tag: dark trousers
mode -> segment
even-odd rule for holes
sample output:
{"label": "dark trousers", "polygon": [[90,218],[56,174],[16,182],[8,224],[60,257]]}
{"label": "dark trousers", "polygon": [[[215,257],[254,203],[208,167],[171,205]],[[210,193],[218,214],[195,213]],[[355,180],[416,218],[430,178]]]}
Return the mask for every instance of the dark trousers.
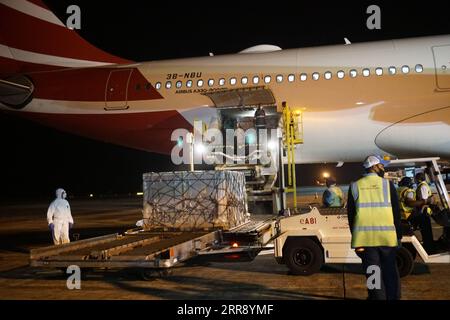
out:
{"label": "dark trousers", "polygon": [[433,249],[434,247],[434,243],[431,222],[431,220],[428,214],[416,211],[415,211],[408,217],[408,221],[412,223],[412,224],[415,229],[419,227],[422,236],[422,240],[425,248],[427,250]]}
{"label": "dark trousers", "polygon": [[380,289],[368,289],[369,300],[397,300],[401,298],[401,290],[400,279],[396,261],[396,256],[397,248],[393,247],[365,247],[363,251],[356,251],[357,255],[362,259],[362,266],[367,279],[373,275],[373,272],[367,274],[368,267],[374,265],[379,267],[381,272],[381,284]]}

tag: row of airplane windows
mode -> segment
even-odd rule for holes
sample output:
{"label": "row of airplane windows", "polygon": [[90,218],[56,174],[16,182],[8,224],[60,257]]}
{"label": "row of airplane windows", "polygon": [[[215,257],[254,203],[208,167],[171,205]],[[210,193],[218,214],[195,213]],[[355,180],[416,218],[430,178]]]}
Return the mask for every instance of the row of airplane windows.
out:
{"label": "row of airplane windows", "polygon": [[[272,76],[266,75],[261,79],[259,75],[252,78],[252,84],[257,85],[262,80],[266,85],[272,82]],[[397,69],[394,65],[387,68],[388,75],[393,75],[397,74]],[[348,75],[351,79],[357,77],[358,71],[355,69],[348,70]],[[411,71],[409,65],[403,65],[400,69],[401,73],[407,74]],[[384,69],[378,66],[374,71],[375,75],[380,76],[384,74]],[[237,85],[238,81],[237,77],[230,77],[228,83],[232,86]],[[362,76],[366,77],[370,76],[371,72],[369,68],[364,68],[361,72]],[[337,79],[342,79],[345,77],[345,73],[342,69],[336,72]],[[326,71],[323,75],[324,79],[329,80],[331,79],[333,75],[331,71]],[[318,71],[311,74],[311,80],[320,80],[320,74]],[[241,85],[247,85],[250,81],[248,77],[245,76],[240,79]],[[284,76],[280,74],[275,77],[275,81],[281,84],[284,80]],[[306,81],[308,78],[308,74],[302,72],[299,77],[300,81]],[[423,72],[423,67],[421,64],[417,64],[414,69],[417,73]],[[295,82],[295,74],[290,74],[286,77],[288,82]],[[194,86],[194,80],[187,80],[185,84],[188,89]],[[227,83],[225,78],[221,78],[217,81],[219,86],[223,86]],[[197,79],[197,87],[203,87],[205,83],[204,79]],[[215,83],[215,79],[209,79],[206,83],[209,87],[213,87]],[[175,87],[178,89],[183,87],[183,83],[181,80],[175,82]],[[164,84],[166,89],[172,89],[172,81],[168,81]],[[162,82],[156,82],[155,87],[159,91],[162,87]]]}

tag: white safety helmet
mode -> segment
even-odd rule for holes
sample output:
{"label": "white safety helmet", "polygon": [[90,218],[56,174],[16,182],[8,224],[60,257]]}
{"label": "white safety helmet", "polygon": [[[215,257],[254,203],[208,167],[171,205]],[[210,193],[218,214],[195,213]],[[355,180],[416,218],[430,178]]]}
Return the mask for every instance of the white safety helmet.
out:
{"label": "white safety helmet", "polygon": [[56,197],[59,199],[66,199],[67,195],[66,191],[64,189],[60,188],[59,187],[56,191]]}
{"label": "white safety helmet", "polygon": [[390,161],[386,160],[384,160],[381,156],[377,155],[370,155],[364,160],[363,164],[364,168],[368,169],[377,164],[381,164],[386,167],[387,166],[390,164]]}

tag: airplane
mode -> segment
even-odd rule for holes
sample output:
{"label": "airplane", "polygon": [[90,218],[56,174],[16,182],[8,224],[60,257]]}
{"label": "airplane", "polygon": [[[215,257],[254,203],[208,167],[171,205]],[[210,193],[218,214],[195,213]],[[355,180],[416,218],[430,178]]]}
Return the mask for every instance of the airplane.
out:
{"label": "airplane", "polygon": [[67,132],[102,141],[151,152],[169,154],[176,142],[171,140],[171,133],[178,128],[192,130],[194,119],[210,123],[224,107],[262,105],[271,111],[284,101],[303,110],[304,144],[296,150],[296,163],[357,162],[372,154],[399,157],[439,156],[450,160],[450,35],[445,35],[351,44],[347,38],[342,45],[335,45],[282,50],[274,45],[261,45],[249,48],[235,54],[145,62],[134,62],[114,56],[93,46],[67,27],[39,0],[0,0],[0,110]]}

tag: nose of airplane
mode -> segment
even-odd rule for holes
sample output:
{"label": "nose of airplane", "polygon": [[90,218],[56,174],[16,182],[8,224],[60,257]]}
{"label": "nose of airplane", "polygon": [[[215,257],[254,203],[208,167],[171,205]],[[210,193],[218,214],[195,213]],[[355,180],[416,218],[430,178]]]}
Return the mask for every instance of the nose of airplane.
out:
{"label": "nose of airplane", "polygon": [[440,109],[417,115],[391,125],[382,130],[377,136],[375,140],[376,145],[381,149],[387,152],[401,157],[422,156],[437,156],[448,159],[450,158],[450,107],[446,107]]}

